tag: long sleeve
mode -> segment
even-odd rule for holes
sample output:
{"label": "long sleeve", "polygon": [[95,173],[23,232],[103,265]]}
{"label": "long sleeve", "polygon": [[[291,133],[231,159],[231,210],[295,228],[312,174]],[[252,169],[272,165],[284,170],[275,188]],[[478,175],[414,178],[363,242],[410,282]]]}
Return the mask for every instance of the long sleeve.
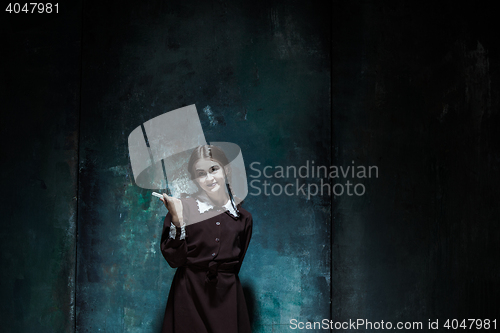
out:
{"label": "long sleeve", "polygon": [[175,227],[172,222],[172,217],[170,211],[165,217],[161,239],[161,250],[162,254],[170,266],[174,268],[182,266],[186,263],[187,255],[187,246],[185,238],[185,227]]}
{"label": "long sleeve", "polygon": [[246,222],[244,235],[242,239],[241,240],[242,247],[242,251],[240,255],[239,263],[236,269],[236,273],[239,273],[242,264],[248,248],[251,239],[252,233],[253,220],[251,215],[248,217]]}

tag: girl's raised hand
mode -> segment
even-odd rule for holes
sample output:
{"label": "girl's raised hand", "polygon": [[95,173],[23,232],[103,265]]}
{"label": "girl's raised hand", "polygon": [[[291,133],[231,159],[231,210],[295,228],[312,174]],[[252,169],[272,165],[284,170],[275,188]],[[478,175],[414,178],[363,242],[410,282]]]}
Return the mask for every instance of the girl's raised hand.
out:
{"label": "girl's raised hand", "polygon": [[165,206],[171,214],[172,216],[172,222],[178,227],[182,227],[180,226],[184,225],[183,216],[182,211],[183,213],[183,207],[182,202],[180,199],[173,197],[167,195],[167,194],[163,193],[163,197],[158,199],[162,200],[165,205]]}

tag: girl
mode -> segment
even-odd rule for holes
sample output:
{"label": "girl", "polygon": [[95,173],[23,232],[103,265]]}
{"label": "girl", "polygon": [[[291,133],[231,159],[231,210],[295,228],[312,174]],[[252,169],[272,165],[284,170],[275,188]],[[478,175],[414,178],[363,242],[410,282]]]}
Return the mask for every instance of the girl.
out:
{"label": "girl", "polygon": [[177,268],[169,294],[163,324],[162,333],[251,333],[249,317],[242,288],[238,276],[239,271],[249,244],[252,232],[252,216],[237,203],[231,192],[230,181],[231,172],[228,160],[220,148],[210,145],[204,145],[194,149],[188,164],[188,170],[199,191],[191,197],[178,199],[164,194],[162,200],[169,211],[164,221],[161,243],[162,254],[172,268]]}

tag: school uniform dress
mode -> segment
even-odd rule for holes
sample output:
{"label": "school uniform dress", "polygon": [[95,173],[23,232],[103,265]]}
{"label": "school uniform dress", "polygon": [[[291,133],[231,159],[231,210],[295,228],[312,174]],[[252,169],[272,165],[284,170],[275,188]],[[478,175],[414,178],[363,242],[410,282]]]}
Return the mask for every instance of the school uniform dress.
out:
{"label": "school uniform dress", "polygon": [[164,257],[172,268],[177,268],[169,294],[161,333],[251,333],[249,316],[238,274],[250,241],[252,230],[252,215],[239,205],[234,209],[230,200],[223,206],[216,206],[204,195],[191,198],[183,198],[183,217],[187,225],[181,228],[174,226],[170,212],[165,218],[161,241],[161,251]]}

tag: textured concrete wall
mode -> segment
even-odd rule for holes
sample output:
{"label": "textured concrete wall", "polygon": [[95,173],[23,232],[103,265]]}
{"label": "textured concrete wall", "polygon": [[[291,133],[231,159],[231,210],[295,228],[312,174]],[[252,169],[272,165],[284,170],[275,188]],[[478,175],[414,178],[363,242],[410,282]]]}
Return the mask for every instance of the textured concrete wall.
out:
{"label": "textured concrete wall", "polygon": [[[169,267],[159,252],[159,239],[166,210],[150,191],[139,188],[134,184],[128,156],[127,138],[131,131],[146,120],[185,105],[196,104],[207,140],[234,142],[240,146],[250,175],[249,164],[255,161],[267,165],[301,165],[310,160],[330,165],[330,107],[329,12],[320,7],[304,3],[183,1],[179,2],[157,2],[135,5],[121,2],[118,7],[113,4],[85,5],[81,128],[77,287],[77,331],[151,332],[160,328],[174,270]],[[290,318],[321,319],[329,316],[330,268],[329,262],[330,198],[275,197],[262,195],[247,197],[245,206],[254,216],[253,238],[240,275],[248,300],[255,332],[285,332]],[[209,105],[216,123],[202,110]]]}
{"label": "textured concrete wall", "polygon": [[360,1],[348,4],[335,3],[333,20],[333,91],[334,129],[338,163],[349,163],[353,158],[357,163],[379,165],[380,177],[370,181],[365,199],[342,197],[334,206],[333,274],[333,319],[365,318],[374,321],[384,321],[442,319],[491,318],[498,315],[499,303],[499,205],[499,147],[498,142],[499,60],[498,45],[491,25],[493,21],[489,7],[477,4],[471,6],[453,2]]}
{"label": "textured concrete wall", "polygon": [[[367,192],[363,197],[295,196],[248,196],[244,206],[254,215],[254,236],[240,276],[245,289],[255,332],[287,332],[289,320],[314,321],[329,317],[338,321],[361,318],[377,321],[422,321],[452,318],[492,318],[499,313],[499,160],[499,49],[493,24],[495,11],[485,5],[473,4],[364,0],[328,4],[282,1],[157,1],[134,4],[123,2],[74,4],[58,16],[2,14],[0,22],[2,40],[0,93],[1,109],[1,219],[0,324],[3,332],[150,332],[159,330],[173,273],[159,253],[160,228],[166,211],[150,194],[134,185],[127,149],[127,135],[141,123],[170,110],[195,103],[208,141],[230,141],[241,146],[249,177],[257,173],[249,168],[252,161],[271,166],[300,166],[312,161],[317,165],[377,165],[380,177],[363,180]],[[268,181],[283,186],[296,180],[272,178]],[[202,109],[210,105],[216,124]],[[300,179],[300,184],[319,182],[311,179]]]}
{"label": "textured concrete wall", "polygon": [[75,2],[65,7],[65,15],[46,15],[10,14],[3,12],[0,21],[1,50],[0,91],[0,158],[1,162],[0,223],[0,325],[2,332],[71,332],[74,325],[74,298],[77,172],[80,66],[80,2]]}

